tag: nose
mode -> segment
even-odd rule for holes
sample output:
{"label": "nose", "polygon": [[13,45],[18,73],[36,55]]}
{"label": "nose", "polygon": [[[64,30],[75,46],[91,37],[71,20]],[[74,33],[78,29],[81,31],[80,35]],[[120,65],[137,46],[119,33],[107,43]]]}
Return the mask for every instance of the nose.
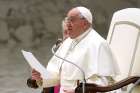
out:
{"label": "nose", "polygon": [[71,20],[67,17],[66,17],[64,21],[67,26],[72,24]]}
{"label": "nose", "polygon": [[67,20],[66,22],[67,26],[71,26],[72,27],[73,26],[73,22],[71,20]]}
{"label": "nose", "polygon": [[69,26],[71,25],[71,22],[69,21],[67,21],[66,25]]}
{"label": "nose", "polygon": [[71,30],[72,28],[72,24],[73,26],[72,22],[67,22],[67,25],[66,23],[68,30]]}

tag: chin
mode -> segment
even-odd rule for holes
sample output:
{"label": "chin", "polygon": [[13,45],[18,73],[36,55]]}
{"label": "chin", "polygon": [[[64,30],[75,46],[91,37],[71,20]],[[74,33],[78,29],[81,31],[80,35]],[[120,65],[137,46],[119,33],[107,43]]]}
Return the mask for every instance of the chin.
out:
{"label": "chin", "polygon": [[77,37],[70,37],[71,39],[75,39]]}
{"label": "chin", "polygon": [[72,37],[69,33],[69,36],[72,40]]}
{"label": "chin", "polygon": [[72,36],[68,36],[72,39],[74,38]]}
{"label": "chin", "polygon": [[74,35],[70,35],[68,36],[72,39],[75,39],[77,37]]}

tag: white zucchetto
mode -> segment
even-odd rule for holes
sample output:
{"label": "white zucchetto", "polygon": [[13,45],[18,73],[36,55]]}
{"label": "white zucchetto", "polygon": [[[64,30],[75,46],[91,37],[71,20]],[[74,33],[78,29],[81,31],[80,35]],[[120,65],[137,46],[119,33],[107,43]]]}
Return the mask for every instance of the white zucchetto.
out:
{"label": "white zucchetto", "polygon": [[88,22],[92,24],[92,14],[90,10],[85,7],[81,6],[77,7],[77,8],[81,14]]}

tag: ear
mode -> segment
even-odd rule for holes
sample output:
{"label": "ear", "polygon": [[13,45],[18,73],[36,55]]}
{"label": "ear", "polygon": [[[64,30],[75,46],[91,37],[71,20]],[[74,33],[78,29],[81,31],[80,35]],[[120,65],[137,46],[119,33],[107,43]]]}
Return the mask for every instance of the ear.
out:
{"label": "ear", "polygon": [[83,22],[83,26],[85,29],[88,25],[88,22],[86,21]]}

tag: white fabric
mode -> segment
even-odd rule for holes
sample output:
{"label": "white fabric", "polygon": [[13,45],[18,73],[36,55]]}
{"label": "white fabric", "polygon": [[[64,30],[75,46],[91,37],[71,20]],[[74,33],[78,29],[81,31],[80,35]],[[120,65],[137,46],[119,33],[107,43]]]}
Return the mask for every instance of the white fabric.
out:
{"label": "white fabric", "polygon": [[[73,41],[73,40],[69,38],[65,40],[56,53],[58,55],[61,57],[66,59],[76,64],[84,70],[85,74],[85,78],[88,79],[92,77],[93,75],[106,76],[115,76],[119,73],[118,68],[116,62],[108,45],[106,41],[92,29],[90,29],[91,31],[81,38],[81,40],[72,48],[74,49],[69,50]],[[78,68],[73,65],[62,60],[54,56],[53,56],[51,60],[49,62],[47,68],[47,70],[58,75],[58,77],[53,77],[53,78],[58,80],[60,76],[60,82],[62,87],[67,87],[67,86],[71,89],[75,88],[75,81],[84,79],[83,78],[83,76],[81,72]],[[46,82],[45,81],[42,86],[47,87],[47,79]],[[55,82],[54,85],[58,83],[59,82]],[[72,81],[70,84],[69,81]],[[53,79],[52,80],[53,82]],[[70,87],[71,86],[73,87]]]}
{"label": "white fabric", "polygon": [[88,9],[84,7],[80,6],[81,7],[77,7],[77,8],[81,14],[83,17],[84,15],[84,19],[85,17],[87,21],[92,24],[92,15],[89,9]]}
{"label": "white fabric", "polygon": [[[93,30],[89,32],[89,33],[80,43],[75,46],[73,50],[69,51],[70,52],[69,55],[67,55],[66,59],[71,61],[75,63],[83,69],[86,75],[86,78],[88,78],[94,74],[100,75],[103,76],[115,76],[116,74],[116,68],[117,68],[115,63],[116,60],[114,59],[109,47],[105,40],[101,37]],[[64,63],[63,64],[62,69],[64,69],[66,70],[62,70],[61,73],[63,79],[73,80],[82,79],[82,75],[78,68],[77,68],[71,64],[70,64],[66,62]],[[63,57],[66,53],[64,52],[67,52],[63,47],[65,47],[65,45],[68,45],[71,41],[72,43],[72,39],[68,38],[64,43],[61,48],[63,48],[64,49],[59,49],[61,50],[59,54],[58,55]],[[71,73],[71,71],[72,69],[73,73]],[[106,69],[103,69],[104,68]]]}

